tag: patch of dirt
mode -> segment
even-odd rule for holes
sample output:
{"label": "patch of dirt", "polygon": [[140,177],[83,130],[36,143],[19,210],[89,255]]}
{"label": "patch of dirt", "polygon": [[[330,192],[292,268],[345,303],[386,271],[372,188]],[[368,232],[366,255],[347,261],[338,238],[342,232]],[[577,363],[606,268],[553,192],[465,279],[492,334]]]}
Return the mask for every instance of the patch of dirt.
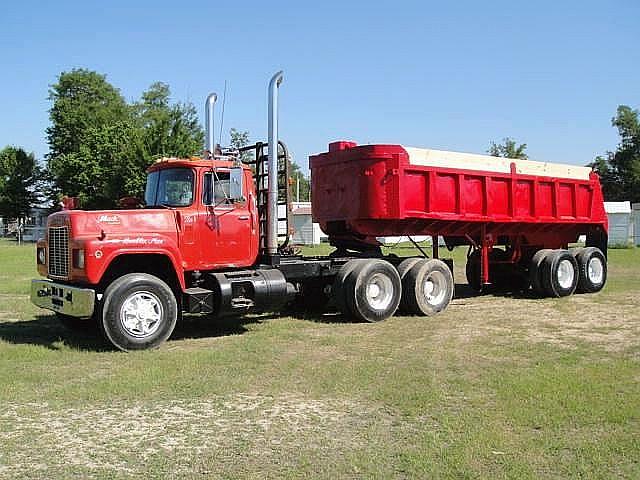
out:
{"label": "patch of dirt", "polygon": [[[240,443],[246,443],[254,454],[267,454],[275,447],[284,452],[296,451],[306,441],[319,442],[329,448],[355,448],[367,445],[368,437],[365,433],[374,421],[390,424],[388,412],[375,410],[352,402],[335,399],[316,400],[297,396],[275,397],[245,394],[197,401],[159,401],[151,403],[124,403],[57,409],[46,403],[7,404],[0,406],[0,476],[8,478],[19,476],[41,476],[48,472],[76,470],[128,476],[145,473],[149,462],[165,457],[173,462],[172,471],[176,472],[205,452],[219,451],[223,456]],[[11,458],[7,457],[6,451],[12,451]]]}
{"label": "patch of dirt", "polygon": [[584,294],[561,299],[514,298],[490,295],[454,300],[447,313],[453,316],[457,334],[451,330],[441,331],[441,335],[468,335],[475,337],[495,334],[507,337],[516,337],[535,342],[546,342],[573,349],[578,341],[596,344],[607,351],[622,351],[640,345],[640,302],[628,294]]}

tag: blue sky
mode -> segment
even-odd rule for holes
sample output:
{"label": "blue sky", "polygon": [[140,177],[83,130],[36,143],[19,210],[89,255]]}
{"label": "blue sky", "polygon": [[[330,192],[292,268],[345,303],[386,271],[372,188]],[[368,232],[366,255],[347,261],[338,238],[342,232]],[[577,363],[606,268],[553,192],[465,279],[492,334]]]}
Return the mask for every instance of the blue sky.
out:
{"label": "blue sky", "polygon": [[48,122],[47,88],[61,71],[81,66],[101,72],[132,101],[155,80],[169,83],[175,100],[194,102],[200,113],[208,91],[222,93],[225,80],[229,82],[224,125],[250,131],[253,140],[266,137],[266,87],[271,74],[282,68],[286,79],[281,88],[281,138],[287,142],[298,164],[306,168],[308,154],[326,150],[328,142],[344,138],[362,143],[389,143],[483,153],[490,141],[509,136],[529,145],[528,152],[533,159],[583,164],[592,160],[595,155],[615,148],[618,136],[609,123],[619,103],[640,108],[640,3],[636,0],[589,1],[396,1],[392,2],[304,1],[113,1],[105,2],[78,1],[40,2],[26,0],[4,3],[0,19],[0,57],[4,66],[0,82],[0,145],[20,145],[42,157],[47,151],[45,132]]}

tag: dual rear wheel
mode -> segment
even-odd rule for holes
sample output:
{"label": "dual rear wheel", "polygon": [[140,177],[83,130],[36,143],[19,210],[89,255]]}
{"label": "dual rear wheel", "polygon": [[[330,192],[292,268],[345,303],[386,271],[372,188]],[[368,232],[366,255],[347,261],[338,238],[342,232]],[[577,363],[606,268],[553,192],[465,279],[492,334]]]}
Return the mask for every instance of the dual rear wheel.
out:
{"label": "dual rear wheel", "polygon": [[544,249],[537,252],[533,257],[530,264],[530,279],[533,291],[542,296],[561,297],[568,296],[575,292],[584,293],[593,293],[602,289],[606,281],[607,268],[604,254],[598,248],[592,247],[580,248],[571,251],[563,250],[552,250]]}
{"label": "dual rear wheel", "polygon": [[385,320],[394,314],[399,307],[403,313],[429,316],[444,310],[450,302],[453,295],[454,285],[451,272],[445,263],[436,259],[428,260],[416,258],[409,258],[400,263],[397,268],[387,261],[379,259],[352,259],[344,265],[336,276],[332,289],[332,294],[335,304],[342,313],[348,316],[353,316],[362,321],[373,322]]}

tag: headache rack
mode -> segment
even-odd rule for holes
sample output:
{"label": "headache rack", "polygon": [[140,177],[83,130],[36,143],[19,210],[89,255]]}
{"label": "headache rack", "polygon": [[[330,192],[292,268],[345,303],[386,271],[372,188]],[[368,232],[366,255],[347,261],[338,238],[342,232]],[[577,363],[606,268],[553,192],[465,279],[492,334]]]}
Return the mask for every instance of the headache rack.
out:
{"label": "headache rack", "polygon": [[[268,207],[267,203],[268,189],[268,143],[258,142],[252,145],[245,146],[238,149],[240,160],[252,169],[257,197],[257,205],[259,217],[259,246],[263,256],[266,248],[266,240],[268,217]],[[278,213],[278,251],[280,255],[286,255],[290,253],[291,213],[290,170],[290,159],[287,147],[284,142],[278,140],[278,169],[277,173],[278,195],[277,209]]]}

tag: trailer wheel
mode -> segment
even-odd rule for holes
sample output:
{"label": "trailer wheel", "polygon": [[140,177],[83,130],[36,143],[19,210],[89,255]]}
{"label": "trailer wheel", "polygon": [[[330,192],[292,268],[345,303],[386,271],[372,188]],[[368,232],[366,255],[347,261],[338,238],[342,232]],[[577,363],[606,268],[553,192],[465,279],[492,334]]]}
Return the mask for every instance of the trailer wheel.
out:
{"label": "trailer wheel", "polygon": [[346,302],[350,312],[361,321],[374,322],[382,321],[393,315],[399,306],[402,290],[400,277],[396,268],[387,261],[376,259],[372,259],[360,264],[349,274],[345,280],[343,289],[345,294]]}
{"label": "trailer wheel", "polygon": [[419,261],[408,272],[402,284],[402,292],[401,305],[404,311],[415,314],[431,316],[445,309],[449,304],[454,294],[454,281],[450,270],[445,263],[437,259]]}
{"label": "trailer wheel", "polygon": [[397,267],[398,272],[402,281],[411,268],[419,262],[426,259],[418,257],[410,257],[404,259]]}
{"label": "trailer wheel", "polygon": [[542,275],[542,285],[546,294],[555,297],[562,297],[571,295],[576,289],[578,282],[578,265],[576,259],[566,250],[556,250],[546,255],[541,265]]}
{"label": "trailer wheel", "polygon": [[[508,255],[506,251],[498,248],[493,248],[489,253],[489,271],[490,275],[489,280],[494,290],[495,289],[507,288],[519,290],[521,282],[516,271],[512,265],[507,266],[501,263],[508,259]],[[481,257],[480,250],[475,249],[468,258],[465,271],[468,284],[475,292],[482,292],[484,287],[481,280]]]}
{"label": "trailer wheel", "polygon": [[575,256],[578,264],[578,282],[577,291],[583,293],[594,293],[599,291],[605,286],[607,275],[607,262],[601,250],[595,247],[587,247],[580,250]]}
{"label": "trailer wheel", "polygon": [[346,301],[346,295],[344,287],[346,278],[357,267],[368,260],[364,259],[353,259],[346,262],[340,269],[334,280],[331,290],[331,297],[336,308],[342,313],[349,316],[350,311]]}
{"label": "trailer wheel", "polygon": [[124,351],[142,350],[157,347],[169,337],[175,328],[178,313],[177,304],[173,291],[165,282],[154,276],[143,273],[131,273],[118,278],[105,290],[104,299],[103,316],[101,326],[105,337],[117,348]]}
{"label": "trailer wheel", "polygon": [[[407,274],[416,264],[425,259],[418,257],[410,257],[403,260],[397,267],[398,272],[400,276],[401,282],[403,286],[403,293],[405,289],[404,284],[404,280]],[[399,311],[401,312],[412,313],[409,311],[404,309],[403,301],[401,300],[399,307]]]}
{"label": "trailer wheel", "polygon": [[468,256],[466,264],[465,271],[468,284],[475,292],[481,292],[482,286],[480,275],[480,263],[481,259],[479,250],[475,250]]}
{"label": "trailer wheel", "polygon": [[530,263],[529,270],[529,282],[534,292],[539,295],[543,295],[546,293],[542,285],[542,276],[541,267],[542,263],[545,259],[553,250],[551,249],[541,249],[536,252],[532,258]]}

